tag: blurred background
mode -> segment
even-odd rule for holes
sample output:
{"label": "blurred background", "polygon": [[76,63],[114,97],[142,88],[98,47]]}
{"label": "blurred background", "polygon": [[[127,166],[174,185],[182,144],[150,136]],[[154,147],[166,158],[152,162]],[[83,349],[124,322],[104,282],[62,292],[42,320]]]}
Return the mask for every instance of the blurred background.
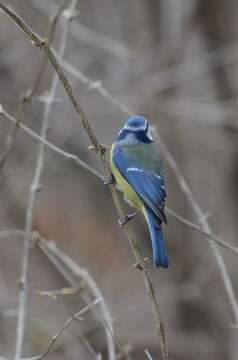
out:
{"label": "blurred background", "polygon": [[[197,201],[205,213],[214,233],[233,245],[237,245],[238,177],[238,123],[237,119],[238,65],[238,2],[234,0],[99,0],[77,0],[79,14],[71,24],[65,58],[71,70],[65,72],[100,142],[110,146],[127,118],[126,111],[98,91],[103,85],[110,94],[133,113],[145,116],[156,128],[159,134],[170,150],[188,182]],[[138,360],[147,358],[143,350],[149,349],[154,359],[158,359],[158,344],[152,316],[141,276],[133,267],[134,259],[124,233],[118,226],[117,215],[109,192],[101,181],[74,163],[47,149],[41,182],[42,190],[38,195],[34,212],[33,228],[46,238],[52,240],[79,265],[87,269],[99,286],[111,312],[116,336],[122,344],[131,346],[131,358]],[[165,229],[171,264],[167,271],[158,271],[150,264],[151,272],[166,328],[168,347],[172,359],[237,359],[237,330],[232,326],[235,322],[216,261],[208,243],[202,234],[193,231],[168,215],[169,224]],[[24,356],[32,356],[41,352],[74,309],[78,309],[77,296],[68,294],[54,299],[39,295],[36,290],[56,290],[69,285],[38,248],[31,249],[30,288]],[[0,104],[12,115],[16,117],[20,95],[31,87],[40,68],[44,54],[39,49],[33,48],[28,38],[5,14],[0,13]],[[24,229],[26,212],[38,149],[37,141],[19,129],[3,170],[0,186],[0,230],[13,229]],[[22,239],[17,237],[0,239],[0,355],[12,358],[15,345],[15,334],[18,299],[17,282],[20,276]],[[90,144],[76,113],[62,88],[59,84],[51,111],[47,139],[66,151],[74,154],[102,173],[97,156],[87,148]],[[93,359],[92,355],[78,340],[79,334],[84,334],[94,348],[106,359],[105,338],[96,321],[85,317],[84,321],[76,324],[63,336],[48,355],[48,359]],[[41,37],[46,37],[50,18],[56,12],[60,2],[53,0],[5,0]],[[31,103],[24,107],[22,122],[38,134],[40,130],[43,112],[53,75],[53,68],[49,64]],[[186,218],[198,224],[196,216],[180,188],[176,177],[164,159],[167,176],[168,206]],[[152,257],[147,228],[142,217],[138,216],[131,222],[145,255]],[[237,257],[220,247],[236,293],[237,293]],[[0,151],[3,152],[12,124],[0,116]],[[61,17],[56,29],[53,44],[55,49],[59,48],[66,21]],[[92,86],[81,80],[75,68],[93,81]]]}

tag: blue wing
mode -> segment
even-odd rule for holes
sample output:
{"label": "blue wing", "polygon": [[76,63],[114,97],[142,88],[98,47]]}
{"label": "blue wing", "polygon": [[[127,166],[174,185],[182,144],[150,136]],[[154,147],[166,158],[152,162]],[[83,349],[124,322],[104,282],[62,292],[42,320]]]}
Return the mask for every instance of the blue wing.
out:
{"label": "blue wing", "polygon": [[133,161],[133,159],[128,157],[123,153],[123,149],[119,146],[114,148],[113,157],[113,164],[117,167],[121,174],[127,181],[132,187],[144,202],[145,205],[163,222],[167,224],[167,220],[163,210],[165,205],[166,194],[164,186],[164,177],[152,171],[145,170],[141,165],[138,165],[139,161]]}

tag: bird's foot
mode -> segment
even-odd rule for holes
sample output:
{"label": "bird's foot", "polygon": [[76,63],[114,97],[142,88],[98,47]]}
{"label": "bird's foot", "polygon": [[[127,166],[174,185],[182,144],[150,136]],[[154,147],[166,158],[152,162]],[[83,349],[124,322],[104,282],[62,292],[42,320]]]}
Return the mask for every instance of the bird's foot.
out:
{"label": "bird's foot", "polygon": [[138,212],[138,210],[137,210],[131,214],[127,214],[123,217],[118,220],[118,222],[120,226],[124,226],[127,223],[132,219],[134,218],[134,217]]}
{"label": "bird's foot", "polygon": [[150,262],[149,258],[147,257],[145,257],[140,263],[138,262],[133,265],[133,266],[136,270],[143,271],[146,269]]}
{"label": "bird's foot", "polygon": [[87,149],[91,151],[98,152],[99,152],[103,155],[105,155],[105,154],[109,149],[109,147],[107,145],[103,144],[98,144],[94,145],[95,144],[88,146]]}
{"label": "bird's foot", "polygon": [[104,176],[103,181],[104,185],[110,185],[115,183],[115,180],[113,176],[112,175],[109,179],[107,176]]}
{"label": "bird's foot", "polygon": [[100,144],[100,150],[103,156],[109,149],[109,146],[108,146],[104,144]]}

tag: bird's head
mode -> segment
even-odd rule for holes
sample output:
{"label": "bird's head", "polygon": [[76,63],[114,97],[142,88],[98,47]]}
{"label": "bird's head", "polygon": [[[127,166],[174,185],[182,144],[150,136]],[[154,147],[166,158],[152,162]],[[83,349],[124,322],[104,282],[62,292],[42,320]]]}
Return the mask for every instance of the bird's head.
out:
{"label": "bird's head", "polygon": [[129,118],[119,133],[117,138],[117,142],[119,142],[130,145],[142,143],[151,143],[154,141],[151,135],[149,126],[148,121],[144,118],[140,116],[134,116],[130,118]]}

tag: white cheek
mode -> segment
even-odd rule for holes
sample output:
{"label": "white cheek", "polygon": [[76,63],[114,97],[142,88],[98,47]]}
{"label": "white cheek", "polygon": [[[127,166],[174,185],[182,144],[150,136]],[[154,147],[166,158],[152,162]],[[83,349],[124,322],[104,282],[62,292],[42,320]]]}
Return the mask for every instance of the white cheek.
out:
{"label": "white cheek", "polygon": [[148,140],[154,141],[154,140],[151,134],[150,130],[147,131],[147,137],[150,139]]}

